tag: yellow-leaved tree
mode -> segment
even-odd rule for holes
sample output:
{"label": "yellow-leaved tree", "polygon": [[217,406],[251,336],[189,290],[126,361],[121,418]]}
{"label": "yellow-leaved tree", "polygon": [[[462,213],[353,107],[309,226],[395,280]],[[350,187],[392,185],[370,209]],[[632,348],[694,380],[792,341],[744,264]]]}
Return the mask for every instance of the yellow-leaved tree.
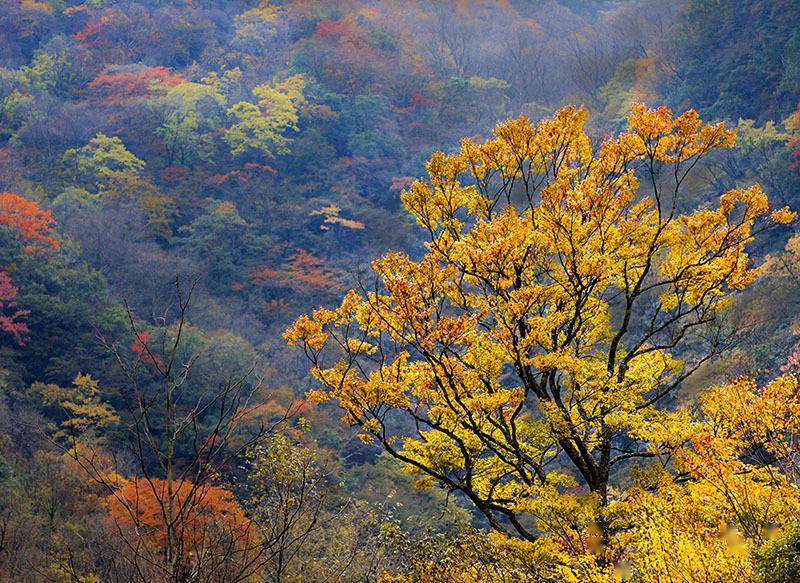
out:
{"label": "yellow-leaved tree", "polygon": [[[694,110],[675,117],[669,109],[634,106],[627,131],[605,140],[593,140],[585,131],[586,111],[568,106],[534,126],[525,116],[499,124],[485,143],[464,140],[455,154],[434,153],[427,164],[428,178],[415,181],[402,195],[403,203],[428,235],[420,260],[392,252],[372,263],[376,278],[347,293],[340,307],[300,317],[284,336],[290,344],[303,346],[322,389],[310,392],[311,401],[336,400],[365,441],[376,441],[420,477],[420,486],[437,484],[464,497],[487,519],[495,539],[538,560],[540,579],[616,580],[615,569],[632,568],[641,581],[703,573],[703,580],[731,580],[752,574],[752,562],[739,552],[738,537],[757,544],[768,526],[789,520],[793,482],[764,455],[758,471],[748,471],[744,453],[757,450],[759,436],[741,426],[745,421],[721,402],[724,393],[759,400],[762,393],[742,383],[709,394],[700,406],[678,405],[672,394],[698,367],[725,347],[727,336],[719,316],[733,293],[753,283],[746,247],[768,224],[793,220],[789,209],[772,210],[758,185],[725,193],[714,208],[687,209],[684,197],[688,176],[706,154],[733,145],[735,136],[722,124],[703,124]],[[744,508],[732,501],[740,494],[755,506]],[[459,571],[469,581],[469,567]]]}

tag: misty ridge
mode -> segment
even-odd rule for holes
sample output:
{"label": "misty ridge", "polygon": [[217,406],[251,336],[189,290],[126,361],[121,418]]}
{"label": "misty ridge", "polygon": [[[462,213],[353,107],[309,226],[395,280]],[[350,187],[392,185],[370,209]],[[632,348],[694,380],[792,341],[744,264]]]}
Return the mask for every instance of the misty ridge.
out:
{"label": "misty ridge", "polygon": [[0,0],[0,582],[65,582],[535,582],[800,581],[800,389],[800,234],[800,0],[445,0],[435,1],[307,0]]}

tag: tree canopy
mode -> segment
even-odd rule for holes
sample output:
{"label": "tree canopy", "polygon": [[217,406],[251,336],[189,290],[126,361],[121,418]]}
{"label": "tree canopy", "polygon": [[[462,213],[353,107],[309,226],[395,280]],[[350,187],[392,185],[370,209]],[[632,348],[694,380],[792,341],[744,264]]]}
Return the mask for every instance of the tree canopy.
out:
{"label": "tree canopy", "polygon": [[[634,546],[651,542],[646,532],[616,526],[615,516],[642,492],[624,485],[633,468],[668,481],[686,472],[711,482],[718,468],[702,466],[708,457],[723,465],[741,463],[736,455],[752,443],[748,434],[729,444],[712,431],[709,445],[700,439],[702,423],[714,428],[718,402],[699,413],[671,403],[670,394],[704,362],[727,344],[721,315],[732,293],[754,282],[746,247],[771,223],[787,223],[795,217],[787,208],[772,211],[759,185],[724,192],[716,207],[685,211],[682,199],[687,178],[700,159],[717,149],[733,147],[734,133],[721,124],[703,124],[693,110],[675,117],[667,108],[633,107],[626,131],[595,144],[584,131],[587,113],[569,106],[535,125],[524,117],[499,124],[484,143],[465,139],[455,154],[433,153],[426,166],[429,178],[416,181],[401,194],[405,207],[429,235],[424,256],[417,261],[402,253],[390,253],[372,263],[376,278],[349,292],[336,310],[321,309],[300,318],[284,335],[290,344],[301,344],[313,365],[311,372],[323,388],[308,395],[313,402],[334,398],[345,412],[344,421],[360,428],[365,441],[376,440],[425,484],[434,482],[469,499],[497,532],[516,536],[555,556],[552,564],[615,565]],[[706,511],[692,506],[691,494],[664,487],[663,496],[688,496],[687,511]],[[765,480],[764,488],[783,488],[786,477]],[[648,508],[678,504],[655,497]],[[641,550],[651,561],[658,561],[654,549]],[[676,571],[667,566],[657,572],[665,576]],[[714,457],[702,450],[723,447]],[[693,536],[691,522],[680,536]],[[398,413],[408,421],[398,426]]]}

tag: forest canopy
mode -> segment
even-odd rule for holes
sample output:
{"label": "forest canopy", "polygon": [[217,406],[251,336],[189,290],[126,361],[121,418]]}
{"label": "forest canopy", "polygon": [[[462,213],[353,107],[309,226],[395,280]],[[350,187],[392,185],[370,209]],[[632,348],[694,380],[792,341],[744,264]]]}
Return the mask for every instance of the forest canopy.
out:
{"label": "forest canopy", "polygon": [[800,243],[795,212],[800,205],[800,1],[458,0],[446,1],[314,0],[0,0],[0,580],[31,582],[618,581],[778,582],[800,579],[798,433],[800,429]]}

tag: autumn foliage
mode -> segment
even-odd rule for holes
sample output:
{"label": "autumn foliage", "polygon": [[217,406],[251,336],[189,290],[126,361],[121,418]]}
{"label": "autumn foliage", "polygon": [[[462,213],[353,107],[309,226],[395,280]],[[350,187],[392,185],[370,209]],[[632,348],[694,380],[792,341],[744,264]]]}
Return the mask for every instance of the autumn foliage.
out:
{"label": "autumn foliage", "polygon": [[[110,516],[131,543],[145,545],[150,555],[155,557],[171,545],[179,547],[181,556],[192,557],[201,562],[214,560],[230,554],[239,555],[239,559],[251,552],[257,539],[254,528],[230,491],[210,485],[196,486],[186,481],[176,482],[170,485],[165,481],[157,478],[145,479],[134,478],[108,498]],[[167,541],[170,531],[175,540]]]}
{"label": "autumn foliage", "polygon": [[175,74],[166,67],[153,67],[138,71],[114,71],[104,72],[96,77],[87,85],[111,104],[120,104],[126,101],[147,98],[153,95],[166,92],[169,88],[181,84],[185,80],[179,75]]}
{"label": "autumn foliage", "polygon": [[255,285],[275,285],[283,287],[294,288],[312,287],[317,288],[327,288],[335,286],[340,273],[329,265],[326,261],[302,249],[298,249],[290,254],[286,260],[277,268],[261,267],[254,269],[250,272],[250,281]]}
{"label": "autumn foliage", "polygon": [[800,206],[800,0],[424,0],[253,0],[246,2],[127,0],[0,0],[0,582],[149,583],[359,582],[800,583],[800,231],[793,210]]}
{"label": "autumn foliage", "polygon": [[218,187],[229,181],[234,180],[244,186],[250,186],[257,181],[262,179],[267,176],[276,174],[276,170],[269,166],[251,162],[247,162],[241,169],[236,169],[226,173],[212,176],[209,179],[211,183]]}
{"label": "autumn foliage", "polygon": [[28,310],[20,309],[15,301],[19,290],[13,284],[8,274],[4,271],[0,271],[0,330],[13,336],[17,344],[21,346],[25,344],[29,330],[27,325],[21,319],[30,313]]}
{"label": "autumn foliage", "polygon": [[26,251],[31,253],[47,249],[56,250],[61,246],[54,238],[53,227],[55,223],[51,211],[42,209],[38,204],[15,194],[5,192],[0,194],[0,226],[4,226],[13,230],[21,241],[26,244]]}
{"label": "autumn foliage", "polygon": [[[634,562],[646,581],[686,577],[697,558],[677,565],[672,559],[690,552],[711,558],[707,580],[724,580],[749,568],[747,561],[724,566],[728,545],[716,541],[723,525],[738,529],[755,544],[768,524],[786,522],[798,493],[792,481],[769,458],[758,460],[765,473],[741,457],[754,444],[754,433],[737,429],[720,435],[736,411],[725,407],[719,391],[710,393],[699,412],[668,406],[665,398],[726,344],[717,323],[732,294],[755,281],[746,248],[769,224],[791,222],[795,214],[787,209],[772,210],[759,185],[724,192],[714,208],[680,212],[689,174],[701,157],[734,144],[734,133],[721,124],[703,124],[694,110],[675,117],[668,108],[649,109],[639,104],[630,113],[627,131],[595,144],[584,131],[587,112],[570,106],[535,125],[523,117],[499,124],[487,142],[464,140],[456,153],[434,152],[427,164],[428,175],[402,192],[403,203],[429,237],[421,260],[392,252],[374,262],[375,284],[348,292],[337,310],[320,309],[300,319],[284,334],[289,343],[303,346],[321,389],[309,393],[310,401],[337,400],[348,423],[361,429],[364,442],[376,442],[418,476],[420,487],[435,484],[463,494],[510,545],[523,545],[542,560],[540,577],[559,579],[580,570],[585,580],[610,581],[620,561]],[[691,354],[677,352],[686,344],[694,347]],[[389,419],[407,418],[402,428]],[[739,507],[744,495],[752,506]]]}
{"label": "autumn foliage", "polygon": [[[5,192],[0,194],[0,226],[10,231],[12,235],[23,243],[25,252],[31,254],[47,250],[58,250],[60,246],[54,235],[53,227],[55,223],[51,211],[42,209],[38,204],[15,194]],[[0,269],[0,330],[11,335],[19,346],[24,346],[30,330],[22,319],[29,314],[29,310],[19,308],[15,299],[20,291],[13,283],[7,271]]]}

